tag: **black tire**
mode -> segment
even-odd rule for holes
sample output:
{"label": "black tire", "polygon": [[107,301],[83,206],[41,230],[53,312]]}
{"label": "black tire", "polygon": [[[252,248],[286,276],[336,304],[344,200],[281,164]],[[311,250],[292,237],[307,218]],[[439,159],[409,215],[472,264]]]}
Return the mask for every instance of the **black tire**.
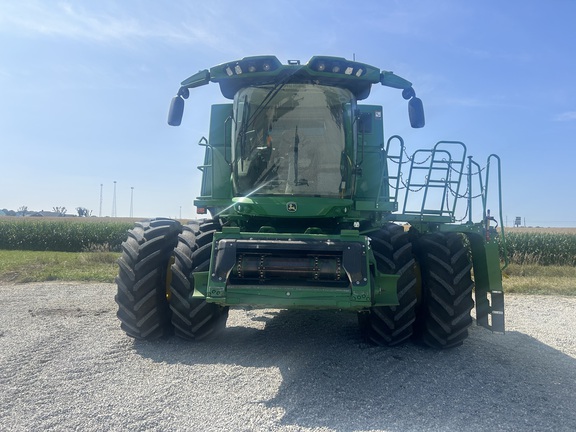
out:
{"label": "black tire", "polygon": [[468,329],[472,323],[471,312],[474,305],[472,297],[472,291],[474,286],[471,276],[472,265],[469,258],[467,249],[464,244],[462,235],[457,233],[433,233],[424,235],[418,240],[417,252],[422,274],[422,288],[423,300],[418,312],[418,334],[426,345],[439,349],[452,348],[461,345],[468,336]]}
{"label": "black tire", "polygon": [[360,327],[366,340],[370,343],[382,346],[394,346],[410,338],[413,333],[413,325],[415,321],[415,310],[417,302],[416,277],[414,269],[414,258],[412,252],[412,245],[407,234],[401,226],[394,224],[388,224],[375,233],[370,234],[371,240],[371,246],[376,262],[377,270],[382,273],[399,275],[397,287],[399,306],[375,306],[366,311],[361,311],[358,316]]}
{"label": "black tire", "polygon": [[180,235],[178,245],[174,251],[175,259],[172,269],[172,280],[170,288],[170,307],[172,311],[172,324],[177,336],[190,340],[199,340],[215,335],[225,328],[229,308],[207,302],[203,299],[193,298],[194,286],[193,272],[209,271],[213,235],[220,225],[212,221],[206,221],[200,225],[193,223],[183,227],[183,231]]}
{"label": "black tire", "polygon": [[115,300],[119,307],[117,315],[121,322],[121,327],[128,335],[137,339],[155,340],[171,332],[170,317],[170,311],[167,299],[167,281],[169,277],[169,268],[173,251],[181,229],[181,225],[178,221],[167,219],[155,219],[148,221],[136,223],[135,227],[128,232],[128,239],[122,243],[122,255],[118,261],[119,273],[115,280],[118,288]]}

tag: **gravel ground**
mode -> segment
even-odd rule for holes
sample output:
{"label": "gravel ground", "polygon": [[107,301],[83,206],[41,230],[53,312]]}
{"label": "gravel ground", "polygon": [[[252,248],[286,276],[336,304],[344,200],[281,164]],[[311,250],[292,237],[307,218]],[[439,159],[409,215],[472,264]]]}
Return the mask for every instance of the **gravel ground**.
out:
{"label": "gravel ground", "polygon": [[269,431],[369,431],[479,431],[492,430],[575,431],[576,423],[576,298],[507,295],[506,302],[507,335],[498,335],[474,326],[464,346],[442,353],[410,343],[391,349],[366,346],[360,339],[354,314],[338,312],[231,310],[227,331],[216,340],[192,343],[173,338],[151,343],[133,341],[120,330],[114,301],[115,285],[108,284],[43,283],[0,286],[0,429],[14,431],[28,430]]}

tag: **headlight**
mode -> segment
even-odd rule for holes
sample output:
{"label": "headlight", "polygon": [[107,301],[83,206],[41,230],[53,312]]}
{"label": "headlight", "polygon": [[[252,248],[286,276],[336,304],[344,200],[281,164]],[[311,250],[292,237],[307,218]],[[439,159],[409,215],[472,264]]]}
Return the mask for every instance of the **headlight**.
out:
{"label": "headlight", "polygon": [[248,57],[238,61],[228,63],[221,66],[225,72],[227,76],[241,75],[247,73],[270,72],[279,68],[281,64],[276,57],[270,56],[262,56],[258,57]]}
{"label": "headlight", "polygon": [[308,63],[308,67],[314,71],[319,72],[329,72],[335,74],[343,74],[352,77],[352,76],[359,77],[363,76],[366,71],[362,64],[347,60],[343,58],[335,57],[313,57]]}

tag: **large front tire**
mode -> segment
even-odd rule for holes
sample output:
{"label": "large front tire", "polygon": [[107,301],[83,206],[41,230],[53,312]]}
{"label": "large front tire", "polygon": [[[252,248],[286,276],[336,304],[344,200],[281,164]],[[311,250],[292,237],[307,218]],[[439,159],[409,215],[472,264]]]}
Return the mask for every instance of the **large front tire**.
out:
{"label": "large front tire", "polygon": [[128,239],[122,243],[123,253],[118,261],[119,273],[115,280],[118,288],[115,300],[119,307],[117,315],[121,322],[121,327],[128,335],[137,339],[155,340],[170,332],[170,311],[167,299],[167,282],[170,262],[173,250],[176,245],[181,226],[178,221],[167,219],[156,219],[138,223],[128,233]]}
{"label": "large front tire", "polygon": [[455,233],[432,233],[421,236],[418,242],[418,258],[422,273],[423,300],[418,315],[418,332],[424,343],[431,347],[439,349],[451,348],[461,345],[468,336],[468,329],[472,323],[471,310],[474,304],[472,297],[473,283],[471,276],[472,265],[468,256],[468,251],[464,244],[461,234]]}
{"label": "large front tire", "polygon": [[394,346],[410,338],[413,333],[413,325],[415,321],[415,309],[417,301],[416,276],[414,269],[414,259],[412,253],[412,245],[408,235],[401,226],[394,224],[388,224],[376,232],[371,234],[371,246],[376,262],[377,270],[382,273],[398,275],[397,290],[399,305],[395,306],[375,306],[366,311],[359,312],[358,318],[361,330],[369,343],[382,346]]}
{"label": "large front tire", "polygon": [[200,225],[193,223],[184,227],[179,237],[178,245],[174,251],[175,261],[172,267],[172,280],[170,288],[170,307],[172,311],[172,322],[177,336],[191,340],[200,340],[216,334],[225,328],[229,308],[207,302],[202,298],[193,298],[194,288],[194,272],[209,271],[213,235],[219,225],[211,220]]}

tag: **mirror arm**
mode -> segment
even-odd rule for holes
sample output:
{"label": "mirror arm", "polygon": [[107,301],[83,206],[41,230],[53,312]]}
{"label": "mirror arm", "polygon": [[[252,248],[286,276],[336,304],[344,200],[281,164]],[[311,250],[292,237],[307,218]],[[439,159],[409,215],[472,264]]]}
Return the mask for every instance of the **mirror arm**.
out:
{"label": "mirror arm", "polygon": [[402,90],[402,97],[406,100],[408,100],[409,114],[411,126],[414,128],[421,128],[425,125],[425,120],[422,102],[419,98],[417,98],[411,82],[401,77],[396,75],[392,72],[386,71],[381,71],[380,78],[380,83],[385,86]]}
{"label": "mirror arm", "polygon": [[204,85],[208,84],[211,78],[210,73],[207,69],[200,71],[183,81],[182,80],[181,86],[187,88],[187,89],[194,88]]}
{"label": "mirror arm", "polygon": [[398,89],[403,89],[401,90],[407,89],[412,87],[412,83],[409,81],[389,71],[382,71],[380,75],[380,82],[382,85]]}

